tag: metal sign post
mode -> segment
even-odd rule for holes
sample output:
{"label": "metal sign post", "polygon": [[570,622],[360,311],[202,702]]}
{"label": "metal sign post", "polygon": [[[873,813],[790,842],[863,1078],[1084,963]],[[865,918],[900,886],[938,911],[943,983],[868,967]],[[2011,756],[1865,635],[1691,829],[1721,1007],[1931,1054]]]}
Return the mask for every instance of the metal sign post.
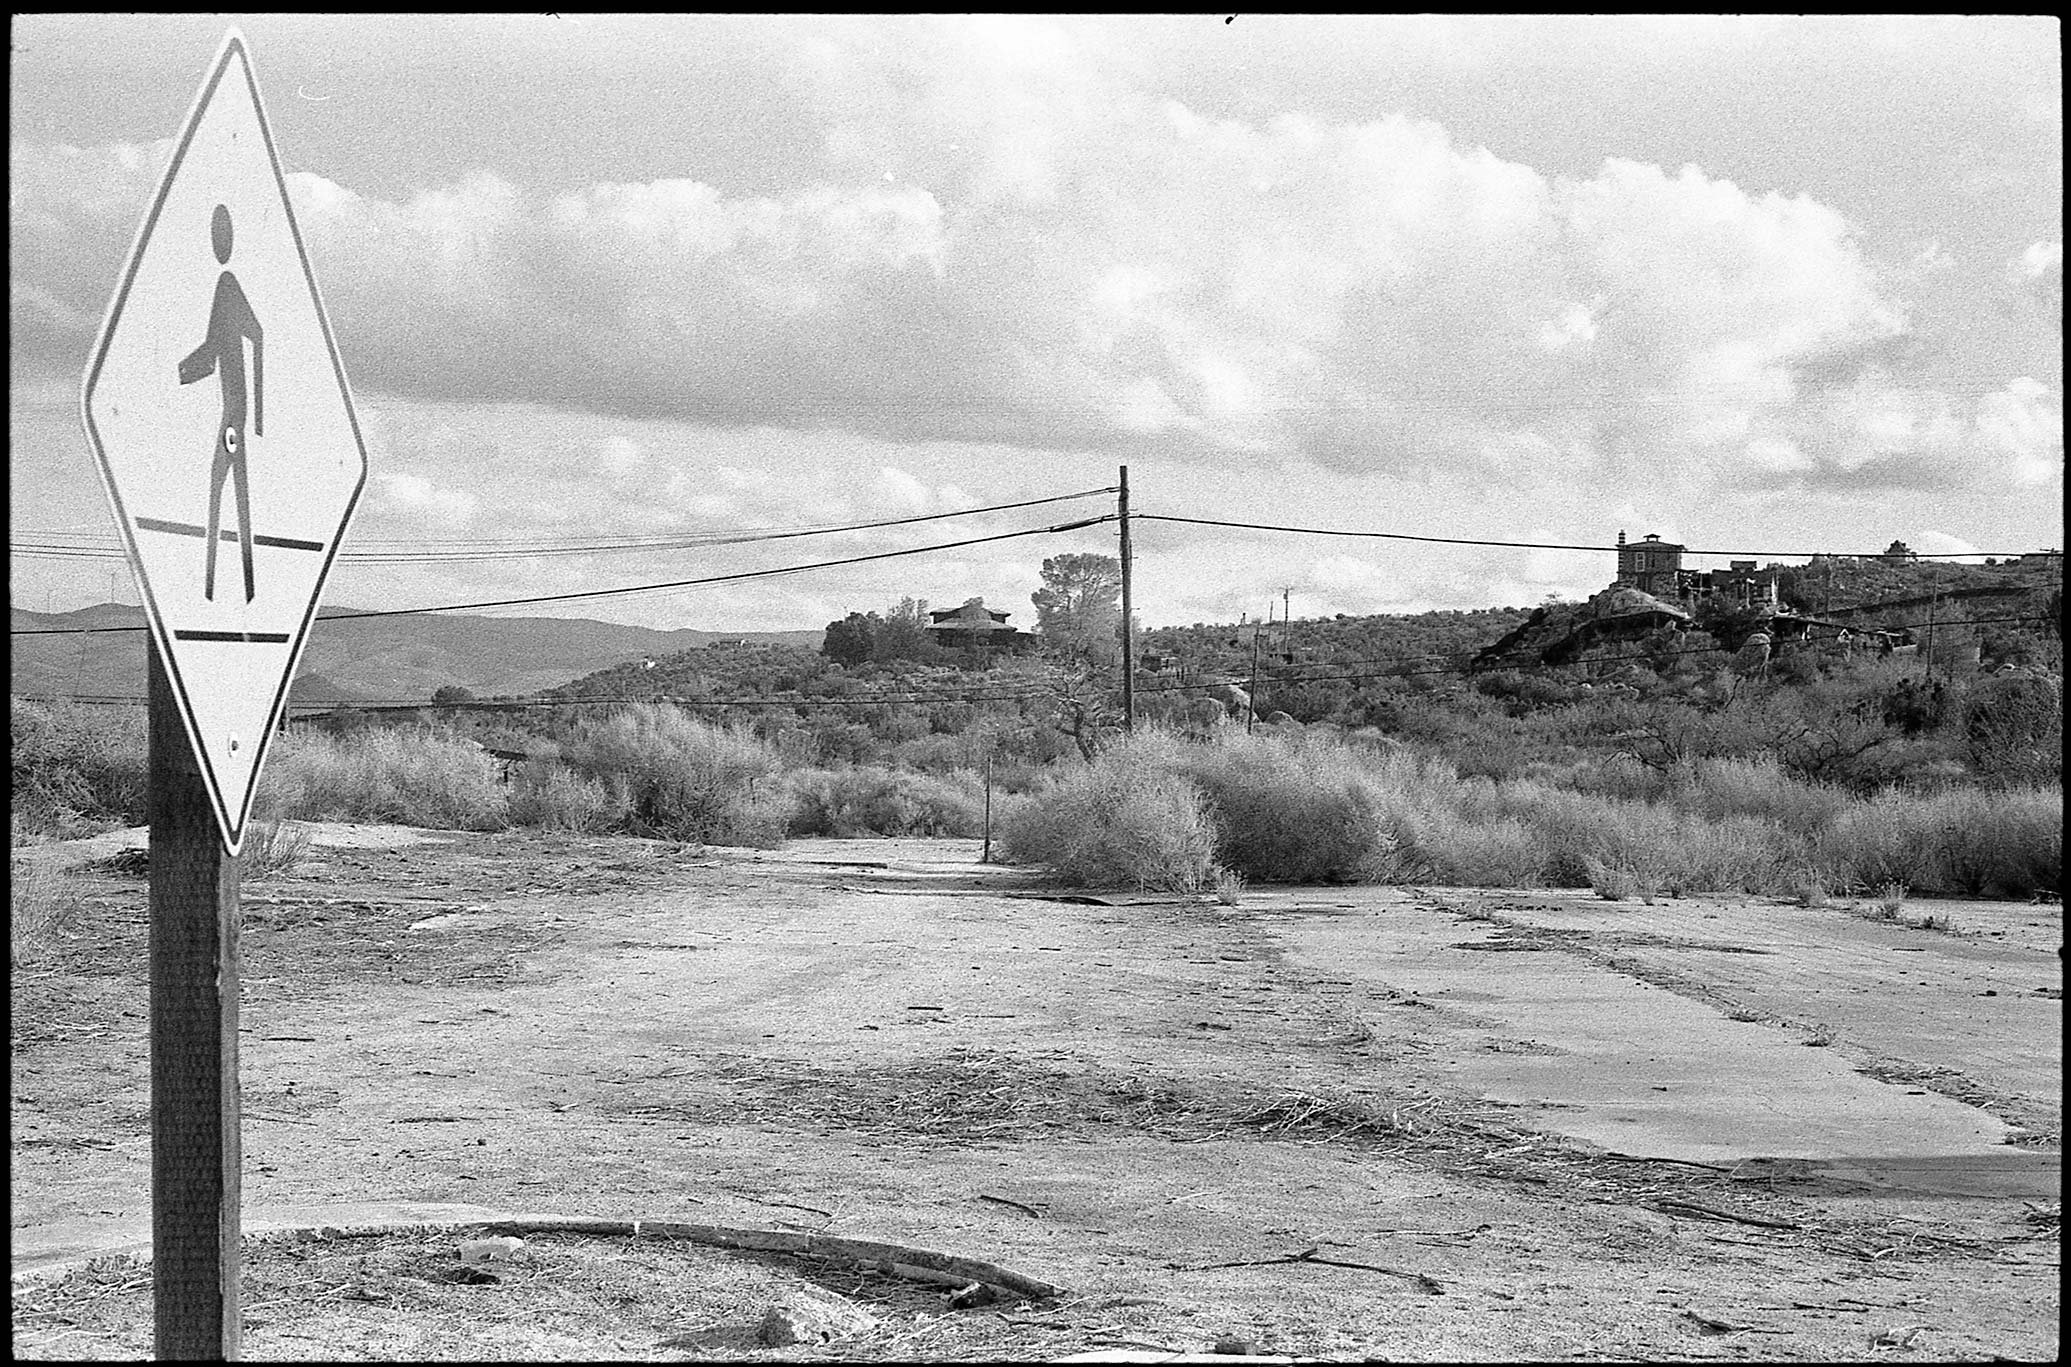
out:
{"label": "metal sign post", "polygon": [[241,1352],[241,1141],[238,1051],[240,864],[223,846],[208,793],[176,706],[168,674],[154,644],[150,646],[149,945],[153,1284],[155,1349],[159,1359],[237,1359]]}

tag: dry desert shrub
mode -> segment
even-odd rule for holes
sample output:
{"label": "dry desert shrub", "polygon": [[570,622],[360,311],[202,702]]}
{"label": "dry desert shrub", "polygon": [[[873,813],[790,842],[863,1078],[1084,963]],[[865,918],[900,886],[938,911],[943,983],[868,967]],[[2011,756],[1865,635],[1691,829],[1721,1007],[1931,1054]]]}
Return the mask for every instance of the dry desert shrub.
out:
{"label": "dry desert shrub", "polygon": [[548,830],[575,832],[598,832],[608,829],[623,813],[615,808],[605,784],[572,771],[558,762],[537,761],[523,765],[516,777],[509,800],[512,824]]}
{"label": "dry desert shrub", "polygon": [[1603,899],[1609,901],[1633,900],[1640,895],[1640,880],[1631,868],[1606,863],[1591,856],[1584,856],[1583,860],[1590,886]]}
{"label": "dry desert shrub", "polygon": [[1808,908],[1823,908],[1829,905],[1828,890],[1818,871],[1811,869],[1804,869],[1797,872],[1791,883],[1791,896],[1798,906]]}
{"label": "dry desert shrub", "polygon": [[1380,823],[1375,779],[1367,762],[1335,742],[1307,742],[1235,733],[1211,745],[1169,744],[1165,761],[1199,787],[1208,804],[1216,830],[1215,858],[1252,882],[1307,883],[1374,881],[1394,849]]}
{"label": "dry desert shrub", "polygon": [[982,832],[984,815],[982,779],[965,769],[946,776],[871,766],[798,769],[785,776],[794,800],[788,833],[803,836],[976,836]]}
{"label": "dry desert shrub", "polygon": [[[1821,905],[1837,890],[1899,886],[1925,893],[2020,896],[2060,887],[2063,795],[2055,788],[1890,790],[1868,799],[1794,777],[1769,760],[1699,761],[1665,773],[1603,769],[1583,792],[1558,788],[1545,778],[1464,779],[1444,762],[1321,736],[1224,734],[1205,744],[1151,732],[1103,754],[1094,769],[1123,766],[1185,778],[1199,788],[1214,824],[1214,860],[1253,882],[1433,882],[1469,886],[1588,886],[1615,900],[1695,893],[1761,893]],[[1070,785],[1030,800],[1039,809]]]}
{"label": "dry desert shrub", "polygon": [[509,824],[508,796],[491,757],[471,743],[424,729],[361,732],[339,737],[310,733],[288,735],[277,743],[261,781],[260,805],[298,819],[385,822],[437,829],[498,830]]}
{"label": "dry desert shrub", "polygon": [[2062,845],[2062,791],[2050,788],[1948,789],[1925,792],[1890,789],[1840,814],[1815,842],[1822,865],[1836,870],[1840,881],[1857,888],[1897,884],[1920,894],[2025,896],[2060,888]]}
{"label": "dry desert shrub", "polygon": [[1773,821],[1785,829],[1811,831],[1822,827],[1850,805],[1852,799],[1845,792],[1831,786],[1810,782],[1785,772],[1773,755],[1752,759],[1704,759],[1691,766],[1688,781],[1677,794],[1677,805],[1686,811],[1713,820],[1734,816],[1751,816]]}
{"label": "dry desert shrub", "polygon": [[1164,769],[1127,741],[1045,790],[1016,798],[1000,815],[1000,853],[1010,862],[1043,864],[1067,883],[1194,894],[1214,882],[1221,871],[1215,863],[1216,830],[1200,790],[1190,781]]}
{"label": "dry desert shrub", "polygon": [[1457,886],[1529,888],[1544,885],[1548,861],[1541,833],[1516,817],[1500,817],[1482,824],[1463,821],[1440,824],[1426,836],[1426,847],[1433,866],[1431,881]]}
{"label": "dry desert shrub", "polygon": [[90,835],[109,828],[144,823],[148,796],[148,726],[143,709],[10,700],[11,815],[24,831],[64,838]]}
{"label": "dry desert shrub", "polygon": [[605,718],[580,721],[562,744],[563,759],[575,772],[602,785],[630,833],[716,845],[766,847],[780,845],[789,822],[793,798],[781,778],[781,761],[776,749],[747,730],[708,725],[673,708],[636,703]]}

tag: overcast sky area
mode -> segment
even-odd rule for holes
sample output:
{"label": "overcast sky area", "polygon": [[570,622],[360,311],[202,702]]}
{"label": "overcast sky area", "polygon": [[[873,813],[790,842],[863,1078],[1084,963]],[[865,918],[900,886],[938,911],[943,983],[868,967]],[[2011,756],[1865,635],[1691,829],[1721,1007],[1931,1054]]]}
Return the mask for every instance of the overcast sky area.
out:
{"label": "overcast sky area", "polygon": [[[371,476],[345,549],[719,534],[873,521],[1107,487],[1126,463],[1136,512],[1434,536],[1609,546],[1619,531],[1755,553],[2030,550],[2063,546],[2062,111],[2058,21],[1999,17],[1115,17],[207,16],[16,15],[10,63],[11,541],[46,534],[113,546],[113,525],[79,418],[81,376],[139,224],[224,30],[241,28],[368,442]],[[1264,533],[1140,521],[1134,601],[1145,626],[1233,620],[1288,601],[1295,617],[1533,604],[1601,589],[1611,555]],[[978,594],[1026,627],[1043,557],[1116,548],[1113,524],[855,567],[516,611],[720,630],[803,630],[910,595],[947,608]],[[325,601],[365,609],[462,602],[729,574],[1048,525],[1113,509],[1104,498],[827,537],[631,554],[336,567]],[[63,609],[137,594],[119,562],[10,556],[14,605]]]}

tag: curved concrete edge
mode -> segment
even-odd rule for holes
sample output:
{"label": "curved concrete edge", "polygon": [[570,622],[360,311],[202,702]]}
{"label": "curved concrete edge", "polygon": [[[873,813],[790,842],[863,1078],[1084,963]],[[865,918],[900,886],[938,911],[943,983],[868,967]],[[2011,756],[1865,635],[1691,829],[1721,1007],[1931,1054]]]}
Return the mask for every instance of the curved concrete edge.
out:
{"label": "curved concrete edge", "polygon": [[[829,1258],[905,1279],[960,1286],[980,1282],[1021,1299],[1042,1300],[1064,1295],[1062,1288],[987,1262],[904,1245],[823,1234],[758,1229],[671,1220],[611,1219],[544,1213],[513,1213],[485,1207],[443,1203],[280,1208],[241,1221],[245,1237],[344,1237],[471,1232],[485,1234],[579,1233],[607,1237],[678,1239],[713,1247]],[[11,1285],[55,1280],[102,1257],[126,1256],[148,1263],[153,1251],[147,1229],[139,1238],[135,1221],[52,1227],[39,1233],[41,1247],[14,1251]]]}

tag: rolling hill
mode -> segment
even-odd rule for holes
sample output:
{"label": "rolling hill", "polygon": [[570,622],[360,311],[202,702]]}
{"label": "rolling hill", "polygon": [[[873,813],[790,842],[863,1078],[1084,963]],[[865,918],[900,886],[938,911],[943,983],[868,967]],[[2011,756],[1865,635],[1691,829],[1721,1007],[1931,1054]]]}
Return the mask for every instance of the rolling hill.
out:
{"label": "rolling hill", "polygon": [[[778,642],[817,648],[821,632],[724,633],[691,629],[664,631],[591,620],[541,617],[503,618],[449,614],[331,620],[354,609],[324,609],[302,659],[293,694],[297,704],[421,701],[443,686],[462,687],[479,696],[531,694],[621,663],[700,647],[722,639]],[[139,631],[104,631],[91,634],[12,635],[10,659],[11,693],[24,696],[143,697],[145,685],[144,639]],[[53,615],[12,608],[10,632],[142,626],[143,612],[135,606],[105,604]]]}

